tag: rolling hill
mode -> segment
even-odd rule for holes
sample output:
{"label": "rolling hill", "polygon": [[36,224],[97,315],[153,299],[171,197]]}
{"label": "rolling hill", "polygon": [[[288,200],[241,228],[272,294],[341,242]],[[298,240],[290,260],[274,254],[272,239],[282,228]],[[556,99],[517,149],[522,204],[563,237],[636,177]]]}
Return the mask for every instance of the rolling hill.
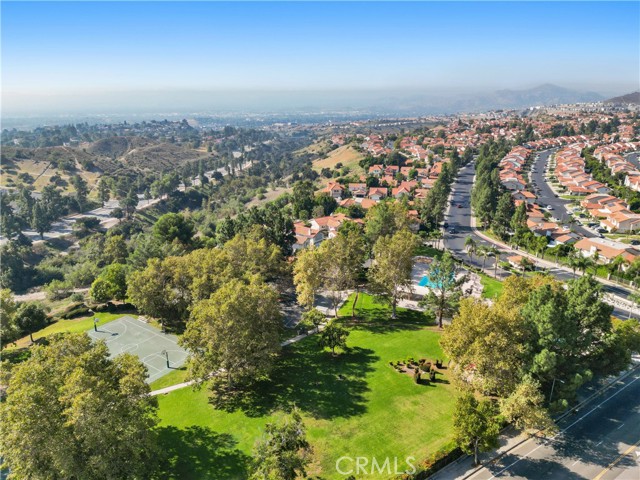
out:
{"label": "rolling hill", "polygon": [[604,103],[615,104],[640,104],[640,91],[634,92],[605,100]]}

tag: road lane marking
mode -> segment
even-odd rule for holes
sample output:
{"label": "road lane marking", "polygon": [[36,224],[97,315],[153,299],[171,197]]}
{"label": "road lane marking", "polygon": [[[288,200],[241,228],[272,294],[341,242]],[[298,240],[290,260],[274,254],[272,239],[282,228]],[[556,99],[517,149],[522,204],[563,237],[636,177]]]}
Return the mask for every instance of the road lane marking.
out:
{"label": "road lane marking", "polygon": [[572,467],[578,463],[580,462],[580,460],[576,460],[575,462],[571,464],[571,468]]}
{"label": "road lane marking", "polygon": [[564,432],[583,419],[598,408],[601,405],[605,403],[617,395],[625,389],[630,386],[638,380],[640,379],[640,377],[635,377],[635,379],[631,382],[626,385],[609,397],[591,410],[570,425],[564,429],[558,434],[551,439],[555,438],[559,434]]}
{"label": "road lane marking", "polygon": [[624,422],[616,429],[617,430],[623,427],[624,426]]}
{"label": "road lane marking", "polygon": [[640,439],[635,444],[631,446],[624,452],[615,460],[611,463],[595,477],[594,476],[593,480],[599,480],[610,470],[626,456],[640,444]]}
{"label": "road lane marking", "polygon": [[[627,384],[619,390],[598,405],[581,417],[552,437],[548,440],[552,440],[562,434],[569,429],[574,425],[582,420],[594,411],[601,405],[605,403],[631,385],[640,379],[640,377],[635,377],[635,379]],[[502,473],[510,468],[514,465],[546,444],[546,442],[540,445],[512,463],[495,474],[491,476],[489,480],[491,480]]]}

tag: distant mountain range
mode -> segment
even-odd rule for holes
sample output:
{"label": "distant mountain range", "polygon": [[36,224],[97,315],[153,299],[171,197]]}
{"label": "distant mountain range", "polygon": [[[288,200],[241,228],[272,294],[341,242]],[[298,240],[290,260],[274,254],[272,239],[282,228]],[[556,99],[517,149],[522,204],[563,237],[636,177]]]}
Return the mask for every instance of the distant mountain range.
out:
{"label": "distant mountain range", "polygon": [[[517,90],[509,89],[471,93],[456,93],[437,89],[346,91],[333,90],[319,91],[181,91],[108,92],[98,95],[48,97],[40,100],[32,110],[12,111],[3,103],[3,127],[34,125],[87,121],[91,123],[104,122],[109,115],[124,119],[191,118],[213,116],[228,118],[244,118],[248,115],[275,115],[294,118],[319,116],[325,119],[365,118],[371,116],[410,116],[452,114],[467,112],[473,113],[501,109],[525,109],[529,107],[603,101],[606,97],[596,92],[574,90],[551,84],[544,84],[533,88]],[[628,102],[627,95],[608,100]],[[632,100],[638,102],[639,92],[631,94]],[[64,115],[60,114],[60,104],[65,106]]]}
{"label": "distant mountain range", "polygon": [[621,104],[640,104],[640,91],[636,91],[622,96],[614,97],[604,101],[604,103]]}
{"label": "distant mountain range", "polygon": [[537,87],[525,90],[504,90],[496,91],[492,100],[499,104],[506,105],[511,105],[516,108],[521,107],[541,105],[591,102],[603,100],[603,96],[595,92],[584,92],[576,91],[550,84],[544,84]]}
{"label": "distant mountain range", "polygon": [[573,90],[550,84],[545,84],[530,89],[520,90],[500,90],[488,93],[453,95],[442,95],[416,94],[409,96],[398,96],[385,99],[371,109],[378,110],[391,110],[400,113],[417,113],[421,112],[438,113],[476,112],[499,109],[517,109],[558,104],[564,104],[602,101],[605,97],[595,92],[585,92]]}

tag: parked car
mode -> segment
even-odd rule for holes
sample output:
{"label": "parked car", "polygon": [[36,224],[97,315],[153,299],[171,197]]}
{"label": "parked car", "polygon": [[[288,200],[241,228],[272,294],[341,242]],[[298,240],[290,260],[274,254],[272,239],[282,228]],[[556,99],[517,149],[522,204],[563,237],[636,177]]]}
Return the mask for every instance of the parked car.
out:
{"label": "parked car", "polygon": [[630,243],[631,245],[636,246],[640,245],[640,240],[632,240]]}
{"label": "parked car", "polygon": [[457,232],[456,228],[450,228],[449,231],[450,234],[456,234]]}

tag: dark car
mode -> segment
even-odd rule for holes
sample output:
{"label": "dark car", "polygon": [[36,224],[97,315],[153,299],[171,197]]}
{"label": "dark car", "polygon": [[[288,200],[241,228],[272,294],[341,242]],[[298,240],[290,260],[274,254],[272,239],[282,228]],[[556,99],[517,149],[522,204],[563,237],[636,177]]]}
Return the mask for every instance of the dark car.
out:
{"label": "dark car", "polygon": [[458,204],[457,207],[458,208],[463,208],[463,205],[462,204]]}
{"label": "dark car", "polygon": [[457,232],[456,228],[450,228],[449,231],[450,234],[456,234]]}
{"label": "dark car", "polygon": [[630,243],[631,245],[636,246],[640,245],[640,240],[632,240]]}
{"label": "dark car", "polygon": [[448,222],[444,222],[443,226],[445,229],[448,228],[449,225]]}

